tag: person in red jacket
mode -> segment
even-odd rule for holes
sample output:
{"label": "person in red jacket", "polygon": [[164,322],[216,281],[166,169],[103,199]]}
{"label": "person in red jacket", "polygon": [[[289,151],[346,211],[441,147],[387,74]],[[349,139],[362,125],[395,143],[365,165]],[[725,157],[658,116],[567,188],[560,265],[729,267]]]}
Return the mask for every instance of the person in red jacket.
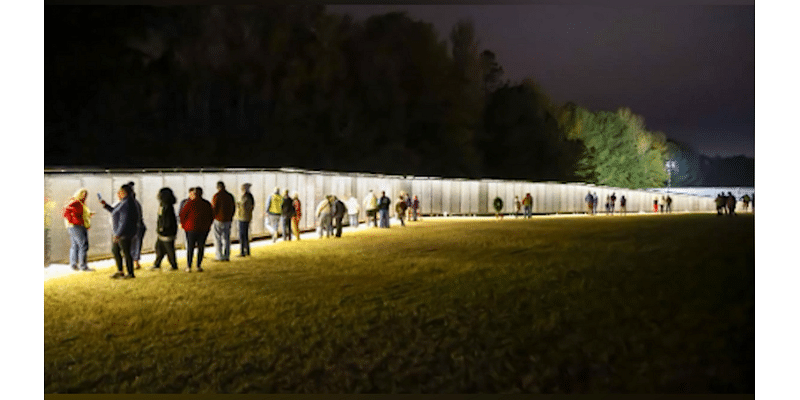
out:
{"label": "person in red jacket", "polygon": [[93,214],[85,204],[88,192],[86,188],[80,188],[70,200],[64,210],[63,216],[71,239],[70,254],[70,265],[73,270],[79,270],[89,272],[95,270],[87,266],[87,255],[89,246],[88,239],[88,230],[90,227],[90,219]]}
{"label": "person in red jacket", "polygon": [[201,266],[207,237],[214,219],[213,209],[210,203],[206,200],[202,198],[202,188],[197,187],[194,192],[190,192],[189,199],[184,205],[180,211],[180,221],[183,228],[186,233],[187,259],[187,265],[186,272],[191,272],[194,249],[198,247],[197,262],[197,271],[202,272],[203,270]]}

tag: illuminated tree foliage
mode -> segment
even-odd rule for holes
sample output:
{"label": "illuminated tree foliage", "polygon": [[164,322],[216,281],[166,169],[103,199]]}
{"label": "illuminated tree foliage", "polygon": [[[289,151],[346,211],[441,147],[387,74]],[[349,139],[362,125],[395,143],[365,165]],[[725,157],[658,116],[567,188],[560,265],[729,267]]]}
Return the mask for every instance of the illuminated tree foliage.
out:
{"label": "illuminated tree foliage", "polygon": [[583,152],[577,163],[576,175],[591,183],[603,185],[632,188],[661,187],[667,179],[667,174],[664,168],[664,162],[669,156],[665,135],[645,130],[643,117],[633,114],[628,108],[621,108],[616,113],[605,111],[591,112],[573,104],[567,104],[562,109],[558,119],[568,139],[579,140],[583,145]]}

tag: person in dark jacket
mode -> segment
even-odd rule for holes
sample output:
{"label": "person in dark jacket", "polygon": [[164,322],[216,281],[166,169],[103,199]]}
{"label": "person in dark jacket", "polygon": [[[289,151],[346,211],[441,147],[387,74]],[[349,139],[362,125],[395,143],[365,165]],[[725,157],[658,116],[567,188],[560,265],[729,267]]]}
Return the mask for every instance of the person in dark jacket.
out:
{"label": "person in dark jacket", "polygon": [[400,195],[396,204],[395,209],[397,216],[401,223],[401,226],[405,226],[404,219],[405,219],[408,208],[406,201],[403,195]]}
{"label": "person in dark jacket", "polygon": [[139,215],[139,219],[137,222],[137,231],[131,243],[131,253],[135,269],[141,269],[140,260],[143,238],[146,231],[146,227],[144,223],[144,219],[142,207],[136,198],[136,194],[134,188],[134,182],[131,181],[127,183],[131,190],[131,197],[137,208]]}
{"label": "person in dark jacket", "polygon": [[216,261],[229,261],[230,257],[230,238],[232,221],[235,211],[235,200],[232,194],[226,191],[224,183],[220,180],[217,184],[218,191],[212,198],[212,207],[214,214],[213,229],[214,227],[214,238],[216,253]]}
{"label": "person in dark jacket", "polygon": [[293,204],[293,199],[289,195],[289,190],[284,190],[282,203],[281,204],[281,219],[283,230],[283,241],[290,241],[292,236],[292,218],[295,212]]}
{"label": "person in dark jacket", "polygon": [[728,196],[725,198],[728,214],[729,216],[733,216],[737,214],[735,214],[736,201],[736,197],[730,192],[728,192]]}
{"label": "person in dark jacket", "polygon": [[334,221],[335,225],[335,237],[341,237],[343,224],[342,223],[343,217],[347,212],[347,208],[345,204],[339,199],[335,196],[331,196],[332,206],[332,217]]}
{"label": "person in dark jacket", "polygon": [[166,255],[172,270],[178,270],[175,251],[175,238],[177,233],[178,227],[177,219],[175,214],[174,207],[176,200],[175,196],[170,188],[165,187],[159,190],[157,197],[160,204],[157,221],[157,239],[155,245],[155,251],[156,257],[152,269],[158,270],[165,255]]}
{"label": "person in dark jacket", "polygon": [[380,216],[380,228],[390,228],[389,217],[389,208],[392,201],[386,196],[385,191],[382,191],[382,195],[378,203],[378,208]]}
{"label": "person in dark jacket", "polygon": [[[132,195],[132,189],[129,185],[124,185],[118,190],[117,195],[120,201],[113,207],[107,204],[104,200],[100,200],[104,208],[112,214],[112,226],[113,232],[112,243],[112,250],[118,271],[110,277],[114,279],[122,278],[127,279],[135,278],[134,271],[133,258],[131,254],[131,243],[137,232],[140,216]],[[123,257],[124,259],[128,274],[123,274]]]}
{"label": "person in dark jacket", "polygon": [[207,237],[214,219],[214,215],[212,205],[206,200],[202,198],[202,188],[197,187],[183,207],[180,212],[180,221],[186,233],[187,261],[187,265],[186,272],[191,272],[194,249],[198,247],[197,262],[197,271],[202,272],[203,270],[201,266]]}

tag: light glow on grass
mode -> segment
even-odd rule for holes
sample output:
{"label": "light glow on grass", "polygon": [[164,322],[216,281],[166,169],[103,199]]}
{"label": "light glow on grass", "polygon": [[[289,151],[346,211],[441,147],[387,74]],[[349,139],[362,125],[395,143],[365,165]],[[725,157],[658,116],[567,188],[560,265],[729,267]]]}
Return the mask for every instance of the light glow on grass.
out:
{"label": "light glow on grass", "polygon": [[252,248],[253,258],[235,258],[229,263],[204,262],[205,273],[140,271],[135,280],[115,281],[105,273],[69,275],[45,281],[45,393],[308,392],[312,393],[395,392],[662,392],[752,391],[754,312],[753,274],[754,254],[753,216],[732,218],[693,214],[681,215],[575,218],[494,219],[428,218],[408,226],[346,232],[343,238],[286,242]]}

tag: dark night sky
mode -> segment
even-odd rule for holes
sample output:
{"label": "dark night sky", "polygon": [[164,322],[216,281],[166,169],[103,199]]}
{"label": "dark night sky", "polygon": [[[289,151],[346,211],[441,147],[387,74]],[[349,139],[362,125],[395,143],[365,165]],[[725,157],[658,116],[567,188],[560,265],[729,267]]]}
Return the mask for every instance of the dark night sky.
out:
{"label": "dark night sky", "polygon": [[448,40],[450,30],[459,19],[473,19],[480,50],[488,49],[494,52],[505,73],[504,78],[516,82],[528,77],[539,83],[557,104],[572,101],[593,111],[603,110],[612,111],[624,106],[643,116],[648,130],[664,132],[668,138],[686,142],[707,155],[754,157],[755,81],[755,6],[672,6],[628,7],[573,5],[328,5],[329,12],[351,15],[357,20],[392,11],[406,11],[410,17],[432,23],[439,33],[440,40]]}

